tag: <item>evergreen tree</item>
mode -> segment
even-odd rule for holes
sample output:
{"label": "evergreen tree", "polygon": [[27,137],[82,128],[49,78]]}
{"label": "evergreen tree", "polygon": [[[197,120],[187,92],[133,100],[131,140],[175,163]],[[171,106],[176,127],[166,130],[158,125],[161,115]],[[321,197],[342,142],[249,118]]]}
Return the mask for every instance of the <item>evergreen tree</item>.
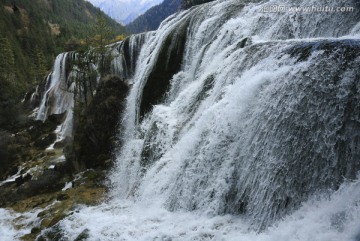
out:
{"label": "evergreen tree", "polygon": [[107,72],[112,58],[107,49],[106,45],[111,41],[111,37],[113,36],[113,33],[106,20],[102,15],[98,15],[96,19],[96,22],[93,28],[94,29],[94,33],[96,34],[93,39],[93,46],[95,50],[99,57],[99,71],[101,75],[105,74]]}
{"label": "evergreen tree", "polygon": [[45,76],[47,72],[47,62],[45,56],[41,50],[37,47],[34,51],[33,56],[35,70],[34,73],[34,78],[35,84],[37,84],[41,82]]}
{"label": "evergreen tree", "polygon": [[15,81],[15,60],[13,51],[10,42],[7,38],[2,37],[0,40],[0,77],[2,81],[6,81],[12,83]]}

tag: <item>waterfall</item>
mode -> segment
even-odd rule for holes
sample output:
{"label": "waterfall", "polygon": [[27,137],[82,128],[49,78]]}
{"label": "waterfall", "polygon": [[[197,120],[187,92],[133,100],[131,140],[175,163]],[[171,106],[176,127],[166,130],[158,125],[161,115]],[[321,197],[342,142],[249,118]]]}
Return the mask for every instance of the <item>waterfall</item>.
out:
{"label": "waterfall", "polygon": [[136,62],[140,52],[141,48],[145,41],[151,33],[141,33],[143,34],[132,35],[124,40],[112,46],[112,55],[114,58],[111,64],[111,71],[120,77],[125,80],[129,80],[133,75],[135,71]]}
{"label": "waterfall", "polygon": [[[38,120],[45,121],[49,115],[56,114],[61,114],[66,112],[66,116],[64,121],[58,128],[58,140],[61,140],[67,137],[72,137],[73,133],[73,116],[75,84],[74,79],[76,75],[76,71],[73,71],[70,61],[76,58],[76,52],[69,52],[67,53],[62,53],[57,56],[53,66],[52,72],[48,75],[45,81],[44,91],[42,94],[42,98],[37,112],[36,119]],[[149,33],[145,34],[133,35],[118,43],[116,43],[109,47],[112,57],[110,73],[116,75],[128,82],[134,73],[136,61],[141,48]],[[31,98],[40,92],[38,86]],[[79,97],[83,95],[83,93],[79,93]]]}
{"label": "waterfall", "polygon": [[[84,207],[59,223],[64,236],[73,241],[84,229],[88,230],[90,240],[324,240],[359,240],[360,200],[359,178],[360,162],[360,94],[359,90],[360,4],[356,1],[301,0],[295,6],[332,7],[354,7],[353,12],[292,12],[288,9],[283,12],[265,12],[271,6],[294,6],[293,1],[250,1],[229,0],[211,2],[176,14],[165,20],[157,31],[142,36],[139,40],[142,47],[136,51],[137,60],[113,62],[113,68],[127,77],[132,84],[122,124],[124,130],[120,137],[124,144],[118,149],[116,165],[110,176],[112,187],[109,201],[95,207]],[[132,39],[120,46],[132,45]]]}
{"label": "waterfall", "polygon": [[66,116],[64,121],[60,128],[58,135],[59,135],[59,139],[63,139],[67,136],[72,136],[72,127],[73,115],[72,110],[74,106],[73,83],[69,81],[69,76],[67,72],[67,66],[66,64],[69,57],[69,53],[63,53],[58,55],[55,61],[52,72],[48,76],[46,79],[45,90],[41,101],[36,119],[40,120],[45,121],[49,115],[54,114],[61,114],[66,112]]}

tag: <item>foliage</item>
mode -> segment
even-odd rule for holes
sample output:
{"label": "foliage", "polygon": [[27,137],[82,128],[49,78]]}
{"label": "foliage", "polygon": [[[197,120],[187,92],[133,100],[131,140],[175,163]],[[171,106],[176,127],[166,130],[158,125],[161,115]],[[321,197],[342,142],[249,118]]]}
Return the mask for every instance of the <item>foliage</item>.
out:
{"label": "foliage", "polygon": [[8,38],[0,38],[0,50],[1,48],[0,57],[1,60],[0,65],[0,79],[3,81],[14,82],[15,62],[13,50],[12,50],[10,42]]}
{"label": "foliage", "polygon": [[96,22],[93,27],[94,31],[96,34],[93,38],[93,45],[95,53],[98,55],[99,60],[98,62],[99,64],[98,69],[99,67],[99,72],[101,75],[107,72],[107,68],[110,66],[111,58],[109,54],[108,53],[106,45],[110,42],[111,36],[113,36],[111,29],[106,22],[105,18],[99,15],[96,19]]}
{"label": "foliage", "polygon": [[[89,33],[93,31],[92,25],[96,23],[97,16],[103,16],[104,20],[113,34],[111,37],[125,33],[124,27],[120,25],[113,20],[103,15],[99,9],[92,6],[89,2],[82,0],[35,0],[31,1],[25,0],[2,0],[0,4],[0,45],[1,49],[0,76],[1,91],[0,106],[0,119],[7,119],[2,113],[7,113],[7,110],[15,108],[15,103],[20,102],[21,98],[30,87],[42,81],[51,68],[54,59],[60,52],[69,51],[76,49],[86,37]],[[2,124],[0,120],[0,128]]]}
{"label": "foliage", "polygon": [[116,36],[109,42],[111,43],[115,43],[121,41],[125,39],[125,35],[123,34],[121,34]]}
{"label": "foliage", "polygon": [[107,46],[111,41],[113,34],[111,29],[102,15],[97,16],[95,24],[93,26],[93,36],[86,37],[86,39],[79,42],[76,51],[76,57],[71,62],[72,70],[74,74],[75,89],[74,90],[75,98],[78,102],[74,111],[75,114],[79,114],[83,104],[86,107],[89,103],[89,98],[93,99],[93,95],[96,88],[97,79],[109,72],[110,65],[113,57]]}

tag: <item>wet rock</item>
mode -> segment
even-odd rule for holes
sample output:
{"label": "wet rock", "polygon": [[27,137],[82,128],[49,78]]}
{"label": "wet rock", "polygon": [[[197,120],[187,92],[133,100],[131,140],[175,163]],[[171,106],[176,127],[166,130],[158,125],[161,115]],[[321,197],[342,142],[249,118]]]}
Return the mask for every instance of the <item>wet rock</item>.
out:
{"label": "wet rock", "polygon": [[[99,185],[105,178],[104,171],[100,170],[88,170],[76,178],[77,184],[70,189],[53,192],[43,193],[22,199],[11,203],[7,206],[17,212],[26,212],[35,208],[40,208],[43,210],[37,214],[38,223],[36,221],[36,226],[31,229],[31,233],[25,235],[21,237],[21,240],[29,241],[36,240],[60,240],[64,237],[62,231],[59,227],[58,224],[61,220],[75,212],[78,204],[93,205],[100,203],[103,199],[106,189],[105,187]],[[85,230],[79,234],[76,240],[86,240],[87,236],[87,231]],[[15,184],[8,184],[14,190]]]}
{"label": "wet rock", "polygon": [[71,168],[68,163],[64,161],[65,162],[56,163],[54,169],[54,170],[62,175],[66,175],[70,173],[71,173]]}
{"label": "wet rock", "polygon": [[160,102],[165,96],[165,94],[169,87],[170,81],[175,73],[176,73],[180,70],[184,52],[185,45],[187,37],[187,29],[186,25],[190,22],[183,22],[184,26],[180,26],[175,30],[169,33],[165,40],[156,62],[147,80],[142,93],[142,98],[140,104],[140,114],[143,118],[147,112],[151,111],[152,107]]}
{"label": "wet rock", "polygon": [[66,200],[70,198],[68,194],[64,194],[62,193],[57,196],[57,200],[60,201]]}
{"label": "wet rock", "polygon": [[50,170],[45,170],[43,174],[36,180],[31,180],[30,182],[26,183],[27,185],[23,187],[23,186],[19,188],[19,192],[24,193],[24,194],[29,196],[44,193],[53,192],[58,190],[62,188],[64,184],[64,182],[60,180],[61,176],[59,172],[49,169]]}
{"label": "wet rock", "polygon": [[74,241],[84,241],[88,239],[89,237],[89,231],[90,230],[86,229],[84,230],[78,235]]}
{"label": "wet rock", "polygon": [[24,132],[18,133],[15,135],[15,142],[21,145],[29,145],[31,141],[31,137],[28,132],[22,131]]}
{"label": "wet rock", "polygon": [[63,236],[62,232],[58,225],[57,225],[53,227],[52,228],[47,230],[40,235],[40,236],[36,238],[36,241],[40,241],[57,240],[62,240]]}
{"label": "wet rock", "polygon": [[70,143],[72,142],[70,141],[72,141],[70,137],[67,136],[66,138],[62,140],[57,142],[54,144],[54,148],[57,149],[63,148]]}
{"label": "wet rock", "polygon": [[39,120],[34,120],[36,121],[32,121],[31,125],[27,128],[27,132],[30,134],[32,140],[35,140],[39,138],[43,134],[52,132],[56,129],[57,125],[57,124],[50,121],[45,121],[43,124],[43,122]]}
{"label": "wet rock", "polygon": [[60,125],[65,119],[67,114],[66,110],[64,113],[58,114],[53,114],[48,116],[47,121],[48,121],[57,125]]}
{"label": "wet rock", "polygon": [[55,133],[48,133],[50,134],[45,134],[40,137],[34,142],[34,146],[35,146],[41,149],[44,149],[51,145],[53,143],[54,143],[57,137]]}
{"label": "wet rock", "polygon": [[17,178],[15,182],[0,186],[0,193],[2,194],[0,197],[0,207],[6,206],[21,200],[34,196],[47,193],[52,193],[60,190],[65,184],[67,177],[54,170],[45,170],[37,179],[31,180],[31,175],[26,175],[22,177]]}
{"label": "wet rock", "polygon": [[31,230],[31,234],[35,234],[40,232],[42,230],[38,227],[33,227]]}
{"label": "wet rock", "polygon": [[31,180],[32,176],[30,174],[27,174],[23,175],[25,176],[21,175],[15,179],[15,182],[17,186],[20,186],[26,182],[30,180]]}

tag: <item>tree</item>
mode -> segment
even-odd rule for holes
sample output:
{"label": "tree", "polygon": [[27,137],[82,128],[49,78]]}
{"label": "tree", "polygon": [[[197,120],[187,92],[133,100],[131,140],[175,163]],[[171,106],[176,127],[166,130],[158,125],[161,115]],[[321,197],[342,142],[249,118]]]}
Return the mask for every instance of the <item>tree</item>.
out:
{"label": "tree", "polygon": [[19,120],[20,107],[17,103],[18,90],[16,81],[15,80],[15,60],[13,51],[10,42],[8,38],[0,37],[0,87],[0,127],[10,127],[11,125]]}
{"label": "tree", "polygon": [[74,83],[75,81],[75,86],[74,91],[75,99],[79,101],[83,101],[86,107],[90,101],[88,99],[93,97],[94,90],[95,90],[94,86],[96,86],[96,80],[98,76],[98,72],[94,67],[97,58],[96,54],[90,44],[91,43],[89,38],[85,38],[87,39],[81,44],[79,46],[76,52],[75,57],[71,60],[72,72],[74,73],[73,78]]}
{"label": "tree", "polygon": [[41,50],[37,47],[38,48],[35,48],[33,55],[33,61],[35,69],[34,70],[34,77],[35,83],[40,83],[43,79],[45,76],[47,72],[47,63],[45,57],[45,56]]}
{"label": "tree", "polygon": [[[68,44],[77,47],[75,57],[71,62],[72,70],[74,74],[73,76],[73,80],[75,84],[74,93],[78,106],[84,105],[87,106],[92,98],[96,88],[97,80],[100,76],[104,76],[109,70],[113,57],[107,45],[111,40],[113,34],[110,27],[108,25],[106,20],[102,15],[98,15],[95,23],[93,26],[93,31],[94,35],[83,40],[78,41],[73,40],[69,40]],[[71,44],[76,41],[76,45]]]}
{"label": "tree", "polygon": [[95,35],[93,38],[93,46],[96,53],[98,54],[99,58],[99,71],[100,75],[102,75],[106,73],[110,64],[111,60],[111,55],[108,51],[107,44],[109,44],[111,37],[113,33],[106,20],[103,16],[99,14],[96,19],[96,22],[93,27]]}
{"label": "tree", "polygon": [[0,77],[2,81],[5,81],[13,83],[15,80],[15,61],[14,54],[12,48],[12,47],[8,38],[0,37],[0,50],[1,48],[0,55]]}
{"label": "tree", "polygon": [[123,34],[119,35],[118,35],[114,37],[111,41],[111,43],[115,43],[121,41],[125,39],[125,35]]}

